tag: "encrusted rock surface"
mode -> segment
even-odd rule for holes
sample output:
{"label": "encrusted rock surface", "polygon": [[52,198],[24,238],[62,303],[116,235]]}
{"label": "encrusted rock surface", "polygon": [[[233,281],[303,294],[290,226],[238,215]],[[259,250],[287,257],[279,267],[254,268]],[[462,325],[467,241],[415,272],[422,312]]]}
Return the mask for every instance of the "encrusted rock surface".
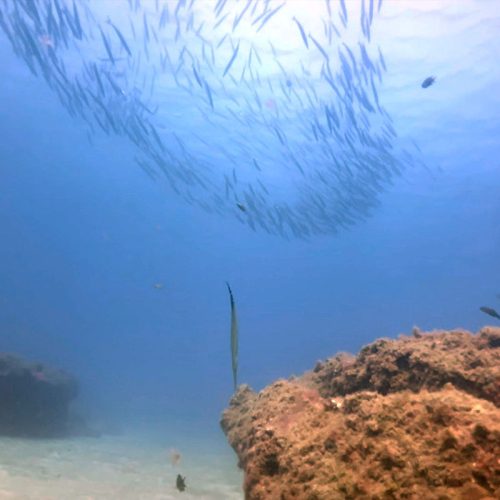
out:
{"label": "encrusted rock surface", "polygon": [[275,382],[258,393],[245,386],[240,386],[222,417],[221,425],[237,455],[245,473],[244,488],[246,498],[250,500],[298,499],[317,500],[356,499],[500,499],[500,328],[486,327],[476,334],[460,330],[423,333],[415,329],[412,336],[401,336],[398,340],[381,339],[363,348],[356,357],[343,353],[319,364],[301,377]]}
{"label": "encrusted rock surface", "polygon": [[77,396],[77,382],[72,376],[61,370],[40,363],[30,362],[12,354],[0,353],[0,434],[15,436],[33,436],[40,437],[64,435],[70,433],[70,421],[68,411],[70,401]]}

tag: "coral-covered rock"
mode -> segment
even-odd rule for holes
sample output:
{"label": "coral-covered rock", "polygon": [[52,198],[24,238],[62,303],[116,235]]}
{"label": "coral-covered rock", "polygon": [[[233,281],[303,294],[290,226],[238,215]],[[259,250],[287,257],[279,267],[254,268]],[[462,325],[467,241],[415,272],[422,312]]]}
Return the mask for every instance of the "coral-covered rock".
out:
{"label": "coral-covered rock", "polygon": [[460,389],[478,397],[492,401],[496,406],[500,406],[500,350],[500,328],[483,328],[476,337],[465,331],[458,330],[447,332],[439,331],[429,334],[410,337],[402,336],[396,341],[381,339],[364,347],[356,358],[349,358],[345,356],[335,357],[324,363],[319,363],[314,370],[314,378],[322,394],[348,394],[362,390],[371,390],[386,394],[408,389],[415,392],[425,388],[433,390],[441,388],[448,382]]}
{"label": "coral-covered rock", "polygon": [[420,333],[394,340],[380,340],[362,349],[356,357],[342,354],[318,364],[314,370],[290,381],[277,381],[257,394],[246,385],[239,388],[222,417],[221,425],[245,472],[244,489],[247,499],[385,499],[396,498],[455,499],[500,499],[500,328],[485,328],[476,335],[463,331]]}
{"label": "coral-covered rock", "polygon": [[76,379],[62,371],[40,363],[32,363],[11,354],[0,353],[0,433],[4,435],[49,436],[66,434],[68,429],[68,410],[70,401],[78,394]]}

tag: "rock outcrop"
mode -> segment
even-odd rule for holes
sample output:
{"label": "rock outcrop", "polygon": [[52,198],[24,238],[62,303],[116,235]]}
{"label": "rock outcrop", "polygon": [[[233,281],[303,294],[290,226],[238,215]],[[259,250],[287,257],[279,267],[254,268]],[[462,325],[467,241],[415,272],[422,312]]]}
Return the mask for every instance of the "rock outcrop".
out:
{"label": "rock outcrop", "polygon": [[397,340],[381,339],[363,348],[357,356],[341,354],[319,364],[301,377],[278,381],[257,393],[246,386],[240,386],[222,417],[221,425],[238,457],[245,474],[244,485],[245,497],[250,500],[299,499],[315,500],[358,499],[491,499],[500,498],[500,328],[486,327],[476,335],[462,330],[424,333],[415,328],[412,336],[401,336]]}
{"label": "rock outcrop", "polygon": [[33,436],[37,437],[58,436],[69,434],[72,424],[68,413],[70,401],[76,397],[78,390],[76,380],[70,375],[62,371],[40,363],[32,363],[12,354],[0,353],[0,434],[14,436]]}

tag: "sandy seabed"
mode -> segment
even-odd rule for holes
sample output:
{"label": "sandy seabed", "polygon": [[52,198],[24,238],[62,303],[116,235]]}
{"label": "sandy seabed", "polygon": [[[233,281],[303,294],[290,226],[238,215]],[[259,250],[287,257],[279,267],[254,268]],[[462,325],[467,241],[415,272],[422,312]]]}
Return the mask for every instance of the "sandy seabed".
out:
{"label": "sandy seabed", "polygon": [[[168,439],[126,434],[119,436],[106,436],[98,438],[75,438],[55,440],[16,439],[0,437],[0,499],[45,500],[99,500],[103,499],[136,500],[200,499],[215,500],[239,500],[243,498],[241,472],[237,469],[235,456],[222,437],[214,442],[191,441],[175,448],[181,452],[182,458],[176,466],[171,463]],[[186,477],[187,491],[179,492],[175,486],[175,481],[178,473]]]}

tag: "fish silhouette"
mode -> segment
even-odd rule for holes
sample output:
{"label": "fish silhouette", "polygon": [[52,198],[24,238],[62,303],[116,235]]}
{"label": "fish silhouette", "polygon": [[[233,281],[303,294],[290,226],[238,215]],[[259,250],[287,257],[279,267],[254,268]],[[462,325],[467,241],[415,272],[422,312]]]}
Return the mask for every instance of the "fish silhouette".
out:
{"label": "fish silhouette", "polygon": [[483,306],[479,308],[479,309],[486,314],[493,317],[497,319],[500,319],[500,316],[498,312],[490,307]]}
{"label": "fish silhouette", "polygon": [[187,479],[179,474],[178,473],[176,480],[176,487],[180,492],[185,491],[186,487],[185,479]]}
{"label": "fish silhouette", "polygon": [[427,88],[434,84],[436,77],[434,76],[429,76],[422,82],[421,87],[423,88]]}

